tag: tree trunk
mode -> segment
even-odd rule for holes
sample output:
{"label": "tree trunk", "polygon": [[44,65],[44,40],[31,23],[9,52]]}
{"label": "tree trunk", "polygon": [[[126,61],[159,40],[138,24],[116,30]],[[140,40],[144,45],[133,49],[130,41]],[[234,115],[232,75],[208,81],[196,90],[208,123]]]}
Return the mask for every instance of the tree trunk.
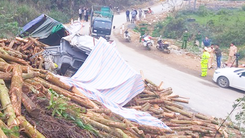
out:
{"label": "tree trunk", "polygon": [[16,119],[15,113],[9,97],[9,92],[6,86],[5,85],[4,81],[1,78],[0,81],[0,96],[2,108],[5,109],[4,112],[4,114],[7,114],[9,116],[7,120],[7,124],[10,128],[11,126],[11,130],[16,132],[17,136],[16,136],[12,134],[11,135],[12,138],[17,138],[19,137],[19,133],[17,132],[19,132],[18,123]]}
{"label": "tree trunk", "polygon": [[18,116],[17,119],[19,120],[20,124],[21,127],[24,128],[25,133],[32,138],[45,138],[45,136],[44,136],[30,124],[23,116]]}
{"label": "tree trunk", "polygon": [[0,53],[0,57],[4,59],[4,60],[16,62],[24,65],[28,65],[28,61],[27,63],[25,60],[18,58],[14,57],[4,54]]}
{"label": "tree trunk", "polygon": [[22,93],[22,99],[21,99],[23,104],[25,107],[28,113],[33,117],[38,118],[39,114],[40,116],[41,110],[31,101],[33,100],[29,99],[29,97],[24,93]]}
{"label": "tree trunk", "polygon": [[21,74],[22,76],[22,70],[20,65],[15,65],[13,69],[13,76],[11,82],[10,95],[11,93],[11,101],[14,109],[17,116],[21,115],[21,106],[22,88],[23,82]]}

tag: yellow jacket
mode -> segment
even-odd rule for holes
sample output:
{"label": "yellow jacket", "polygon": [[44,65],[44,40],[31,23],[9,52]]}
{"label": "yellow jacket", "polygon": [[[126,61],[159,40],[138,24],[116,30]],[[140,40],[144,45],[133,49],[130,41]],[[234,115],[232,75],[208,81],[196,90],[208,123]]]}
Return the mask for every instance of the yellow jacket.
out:
{"label": "yellow jacket", "polygon": [[201,62],[201,64],[207,64],[208,62],[209,57],[210,59],[210,55],[206,50],[204,53],[203,51]]}

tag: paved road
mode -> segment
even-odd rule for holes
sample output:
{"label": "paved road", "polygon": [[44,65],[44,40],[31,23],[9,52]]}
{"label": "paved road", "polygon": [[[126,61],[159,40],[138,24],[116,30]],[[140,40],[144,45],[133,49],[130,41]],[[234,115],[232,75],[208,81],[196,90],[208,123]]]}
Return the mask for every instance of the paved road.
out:
{"label": "paved road", "polygon": [[[129,47],[125,46],[125,43],[120,43],[115,36],[112,36],[112,39],[116,41],[118,50],[122,57],[127,61],[129,65],[137,71],[143,70],[145,77],[159,85],[162,80],[164,83],[163,88],[172,87],[174,94],[177,94],[181,96],[190,98],[190,102],[186,105],[190,108],[201,113],[212,116],[225,118],[232,109],[232,105],[235,100],[243,96],[245,92],[240,91],[232,89],[224,89],[219,87],[210,80],[210,81],[205,80],[199,77],[188,74],[175,69],[163,63],[151,58],[141,54],[133,49]],[[121,13],[120,15],[115,15],[114,20],[114,25],[119,28],[126,20],[125,13]],[[155,13],[164,12],[161,5],[157,6],[151,8]],[[165,11],[169,10],[167,5],[164,5],[164,9]]]}

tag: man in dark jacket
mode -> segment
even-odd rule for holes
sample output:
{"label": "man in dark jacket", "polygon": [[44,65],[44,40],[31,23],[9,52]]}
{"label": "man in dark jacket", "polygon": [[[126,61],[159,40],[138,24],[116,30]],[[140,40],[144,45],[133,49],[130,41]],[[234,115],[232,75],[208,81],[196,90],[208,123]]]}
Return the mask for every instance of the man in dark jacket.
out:
{"label": "man in dark jacket", "polygon": [[211,40],[207,37],[205,37],[205,40],[204,38],[203,43],[205,47],[209,47],[211,44]]}
{"label": "man in dark jacket", "polygon": [[127,22],[130,22],[130,19],[129,14],[130,16],[130,11],[128,9],[126,12],[126,16]]}
{"label": "man in dark jacket", "polygon": [[222,54],[220,53],[222,53],[221,48],[220,50],[218,43],[215,47],[215,50],[214,51],[216,56],[217,68],[220,68],[221,64],[221,58]]}

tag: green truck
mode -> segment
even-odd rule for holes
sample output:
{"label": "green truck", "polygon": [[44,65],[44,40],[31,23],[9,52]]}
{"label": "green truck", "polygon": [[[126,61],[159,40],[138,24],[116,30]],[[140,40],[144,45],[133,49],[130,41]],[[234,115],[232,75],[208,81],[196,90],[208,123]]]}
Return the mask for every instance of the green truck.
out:
{"label": "green truck", "polygon": [[91,12],[90,29],[90,35],[93,37],[97,38],[102,37],[106,39],[106,40],[110,40],[111,30],[112,30],[113,18],[114,16],[111,8],[107,6],[92,6]]}

